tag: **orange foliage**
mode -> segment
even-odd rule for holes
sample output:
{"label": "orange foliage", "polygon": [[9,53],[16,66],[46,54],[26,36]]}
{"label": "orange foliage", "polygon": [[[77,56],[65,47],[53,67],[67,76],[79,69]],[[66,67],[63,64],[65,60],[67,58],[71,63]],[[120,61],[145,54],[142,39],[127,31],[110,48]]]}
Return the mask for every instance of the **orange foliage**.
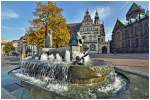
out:
{"label": "orange foliage", "polygon": [[28,43],[33,43],[33,42],[37,44],[38,47],[44,47],[44,40],[46,28],[45,27],[46,22],[48,25],[48,29],[52,30],[53,43],[53,47],[66,47],[68,44],[70,38],[70,34],[64,17],[61,15],[62,9],[63,8],[60,8],[54,4],[55,3],[49,1],[48,4],[42,4],[41,2],[37,2],[37,5],[36,12],[34,12],[35,18],[32,22],[32,25],[37,28],[33,29],[30,29],[29,34],[28,41],[27,39]]}

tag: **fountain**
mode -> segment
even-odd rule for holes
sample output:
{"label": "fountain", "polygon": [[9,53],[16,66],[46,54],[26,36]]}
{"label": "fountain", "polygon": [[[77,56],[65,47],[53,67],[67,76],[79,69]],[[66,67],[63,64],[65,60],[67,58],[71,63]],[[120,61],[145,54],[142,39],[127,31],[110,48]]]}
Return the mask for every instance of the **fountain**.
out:
{"label": "fountain", "polygon": [[54,62],[55,58],[53,54],[52,54],[48,56],[49,62],[52,62],[50,63]]}
{"label": "fountain", "polygon": [[77,51],[73,51],[71,54],[71,50],[67,48],[57,48],[59,49],[51,48],[45,48],[42,50],[42,54],[38,57],[31,57],[33,58],[23,60],[21,64],[16,68],[10,71],[9,74],[13,75],[13,76],[22,81],[39,87],[44,90],[54,92],[60,95],[71,98],[89,98],[106,97],[111,96],[117,93],[127,89],[129,81],[124,75],[115,71],[112,65],[106,64],[96,64],[94,63],[96,62],[91,60],[89,55],[88,54],[88,48],[82,45],[82,47],[81,52]]}
{"label": "fountain", "polygon": [[67,50],[66,49],[65,58],[66,63],[70,63],[70,52]]}
{"label": "fountain", "polygon": [[[49,55],[45,52],[41,53],[40,59],[35,59],[38,57],[32,57],[32,59],[28,60],[24,60],[19,67],[15,69],[10,71],[9,73],[14,76],[18,79],[25,82],[30,84],[35,85],[45,90],[54,92],[61,95],[68,97],[79,98],[96,98],[98,94],[102,97],[113,95],[118,92],[126,88],[129,81],[128,80],[124,75],[119,74],[115,72],[114,68],[110,65],[98,65],[96,66],[91,63],[95,62],[91,60],[88,54],[89,53],[84,53],[74,52],[72,61],[71,59],[70,61],[70,51],[66,49],[63,53],[65,52],[64,58],[61,53],[57,52],[53,53],[49,53]],[[49,52],[56,51],[58,50],[52,49],[53,50]]]}
{"label": "fountain", "polygon": [[42,53],[41,56],[40,60],[47,61],[48,59],[48,57],[46,53]]}
{"label": "fountain", "polygon": [[56,62],[62,62],[62,58],[57,52],[56,57],[55,63]]}

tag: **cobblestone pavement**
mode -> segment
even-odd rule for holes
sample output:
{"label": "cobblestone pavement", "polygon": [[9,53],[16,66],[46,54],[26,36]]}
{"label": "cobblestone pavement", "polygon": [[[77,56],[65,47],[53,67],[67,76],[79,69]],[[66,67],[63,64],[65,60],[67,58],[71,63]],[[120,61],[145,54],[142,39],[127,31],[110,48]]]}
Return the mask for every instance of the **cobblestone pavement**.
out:
{"label": "cobblestone pavement", "polygon": [[1,59],[1,67],[6,67],[11,65],[15,65],[16,63],[20,63],[20,58],[15,56],[2,56]]}
{"label": "cobblestone pavement", "polygon": [[94,54],[96,55],[91,55],[91,57],[95,60],[102,60],[111,62],[113,64],[118,68],[119,68],[131,71],[135,71],[141,73],[143,73],[147,75],[149,74],[149,54]]}
{"label": "cobblestone pavement", "polygon": [[[91,56],[93,60],[101,60],[108,61],[115,65],[118,68],[128,71],[135,72],[133,71],[140,73],[141,73],[148,76],[149,74],[149,61],[148,54],[136,54],[138,55],[134,54],[133,55],[131,54],[108,54],[110,55],[106,54],[95,54],[93,55],[89,55]],[[1,63],[1,67],[7,67],[11,65],[15,65],[15,64],[20,62],[20,61],[19,57],[15,57],[11,56],[9,57],[0,57],[2,58]],[[6,89],[2,87],[1,89],[2,97],[0,97],[4,99],[13,98],[17,98],[13,96],[6,90]]]}
{"label": "cobblestone pavement", "polygon": [[[91,54],[89,55],[93,58],[91,59],[97,60],[101,60],[108,61],[120,68],[129,69],[138,71],[147,73],[148,75],[149,71],[149,54],[145,53],[143,54]],[[2,67],[12,65],[20,62],[20,61],[19,57],[9,56],[11,57],[2,57],[1,65]]]}

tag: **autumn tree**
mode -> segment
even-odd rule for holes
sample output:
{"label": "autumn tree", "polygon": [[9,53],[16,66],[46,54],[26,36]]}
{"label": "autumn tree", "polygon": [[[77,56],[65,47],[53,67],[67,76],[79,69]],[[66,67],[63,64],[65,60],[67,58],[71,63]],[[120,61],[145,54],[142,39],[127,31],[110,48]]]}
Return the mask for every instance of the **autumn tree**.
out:
{"label": "autumn tree", "polygon": [[31,43],[35,42],[36,43],[38,47],[45,47],[44,43],[45,37],[48,32],[48,30],[50,30],[52,31],[53,43],[52,47],[56,48],[61,47],[66,47],[68,44],[70,38],[70,34],[67,26],[65,18],[61,15],[62,9],[57,6],[52,2],[49,1],[48,4],[44,4],[40,2],[37,2],[37,4],[36,11],[34,13],[35,19],[32,20],[32,25],[34,26],[30,29],[29,30],[29,34],[27,40],[27,42],[31,44]]}
{"label": "autumn tree", "polygon": [[35,29],[30,27],[27,32],[26,34],[27,34],[26,40],[28,44],[33,44],[31,45],[36,44],[36,46],[40,47],[41,48],[45,47],[44,46],[44,29],[40,28],[41,29]]}

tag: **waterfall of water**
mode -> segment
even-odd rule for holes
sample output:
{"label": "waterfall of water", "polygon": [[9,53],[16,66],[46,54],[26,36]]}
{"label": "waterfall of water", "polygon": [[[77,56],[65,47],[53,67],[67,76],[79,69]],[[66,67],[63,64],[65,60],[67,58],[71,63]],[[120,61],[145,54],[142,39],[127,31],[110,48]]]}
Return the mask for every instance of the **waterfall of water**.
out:
{"label": "waterfall of water", "polygon": [[41,56],[40,60],[45,61],[49,60],[48,59],[48,57],[46,53],[43,53]]}
{"label": "waterfall of water", "polygon": [[62,62],[62,58],[59,54],[58,52],[56,55],[55,63],[56,62]]}
{"label": "waterfall of water", "polygon": [[65,55],[65,61],[68,63],[70,63],[70,53],[67,49]]}
{"label": "waterfall of water", "polygon": [[76,59],[77,56],[82,57],[84,54],[80,52],[76,51],[74,51],[72,57],[73,55],[73,60],[77,60]]}
{"label": "waterfall of water", "polygon": [[88,54],[85,58],[84,56],[84,65],[88,65],[91,61],[90,57],[89,56]]}
{"label": "waterfall of water", "polygon": [[49,62],[52,63],[54,62],[55,58],[53,54],[52,54],[48,56]]}
{"label": "waterfall of water", "polygon": [[22,65],[23,71],[22,70],[23,74],[28,76],[35,77],[40,79],[44,79],[46,77],[50,77],[48,78],[55,79],[65,81],[66,81],[68,77],[67,78],[68,74],[68,68],[69,68],[66,64],[62,63],[52,63],[38,62],[38,63],[35,61],[31,62],[33,61],[28,62],[30,61],[26,61],[25,63],[24,61]]}

